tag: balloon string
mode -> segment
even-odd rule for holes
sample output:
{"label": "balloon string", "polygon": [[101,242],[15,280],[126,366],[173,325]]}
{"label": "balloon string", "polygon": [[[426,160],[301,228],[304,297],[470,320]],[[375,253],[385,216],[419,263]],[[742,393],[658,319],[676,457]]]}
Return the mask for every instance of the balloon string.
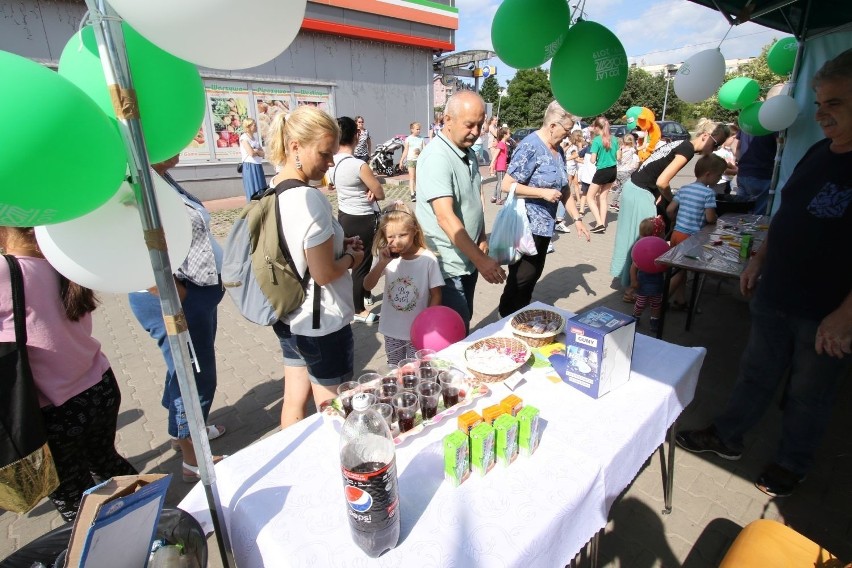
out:
{"label": "balloon string", "polygon": [[734,26],[732,24],[729,28],[729,29],[725,34],[717,47],[718,50],[727,37],[729,33],[730,33]]}
{"label": "balloon string", "polygon": [[[103,21],[123,21],[119,16],[112,16],[104,14],[98,11],[93,14],[90,10],[86,10],[83,15],[78,26],[78,32],[80,32],[85,25],[93,25],[101,23]],[[83,50],[82,34],[79,34],[78,51],[79,52]]]}

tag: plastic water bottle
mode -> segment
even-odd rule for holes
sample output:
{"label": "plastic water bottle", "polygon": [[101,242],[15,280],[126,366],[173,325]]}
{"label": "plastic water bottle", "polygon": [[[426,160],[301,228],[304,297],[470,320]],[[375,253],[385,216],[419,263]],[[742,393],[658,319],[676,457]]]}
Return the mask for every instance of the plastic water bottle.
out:
{"label": "plastic water bottle", "polygon": [[396,546],[400,532],[400,517],[398,483],[396,470],[394,442],[386,422],[379,413],[369,408],[372,397],[366,394],[359,394],[352,397],[353,410],[347,418],[342,429],[340,443],[340,454],[346,504],[353,540],[370,557],[377,557]]}

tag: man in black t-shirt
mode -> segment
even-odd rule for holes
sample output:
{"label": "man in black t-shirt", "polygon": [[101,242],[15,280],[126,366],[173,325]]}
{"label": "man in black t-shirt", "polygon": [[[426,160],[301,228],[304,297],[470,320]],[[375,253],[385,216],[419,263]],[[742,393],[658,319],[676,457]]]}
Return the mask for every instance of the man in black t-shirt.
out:
{"label": "man in black t-shirt", "polygon": [[756,481],[757,488],[772,496],[788,496],[812,467],[815,454],[830,417],[837,387],[852,368],[852,230],[852,170],[847,166],[852,158],[852,50],[848,50],[824,65],[813,79],[817,105],[816,118],[827,138],[813,145],[796,167],[781,194],[782,204],[772,221],[766,241],[741,274],[741,291],[746,295],[757,289],[751,305],[752,330],[743,355],[739,375],[725,410],[708,429],[678,433],[677,444],[691,452],[710,452],[734,461],[742,457],[743,435],[757,423],[787,375],[781,442],[775,460]]}

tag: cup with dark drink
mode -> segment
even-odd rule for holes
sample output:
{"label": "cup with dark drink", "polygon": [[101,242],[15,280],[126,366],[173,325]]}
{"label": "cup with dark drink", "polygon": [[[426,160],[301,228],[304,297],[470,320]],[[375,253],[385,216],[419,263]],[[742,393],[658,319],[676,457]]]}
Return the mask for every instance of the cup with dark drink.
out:
{"label": "cup with dark drink", "polygon": [[441,387],[436,381],[421,381],[417,386],[416,391],[418,395],[421,408],[421,412],[424,420],[432,419],[437,413],[438,405],[441,393]]}
{"label": "cup with dark drink", "polygon": [[393,426],[393,420],[394,410],[392,405],[386,403],[378,402],[369,407],[371,408],[380,414],[385,421],[392,433],[392,435],[394,431]]}
{"label": "cup with dark drink", "polygon": [[389,383],[385,384],[382,384],[378,389],[377,397],[379,402],[382,403],[392,404],[392,400],[395,395],[402,391],[401,387],[396,383]]}
{"label": "cup with dark drink", "polygon": [[448,369],[440,372],[438,376],[438,381],[442,389],[442,395],[445,408],[450,408],[459,403],[460,395],[464,388],[465,382],[465,376],[463,372],[457,369]]}
{"label": "cup with dark drink", "polygon": [[400,383],[403,389],[407,391],[414,392],[415,389],[420,380],[416,374],[403,374],[400,380]]}
{"label": "cup with dark drink", "polygon": [[406,359],[402,359],[399,363],[399,371],[398,375],[401,377],[404,375],[410,374],[417,375],[418,369],[420,365],[420,361],[411,357]]}
{"label": "cup with dark drink", "polygon": [[396,411],[400,432],[403,433],[411,430],[414,426],[416,414],[419,409],[419,398],[415,393],[405,391],[399,393],[392,398],[393,404]]}
{"label": "cup with dark drink", "polygon": [[338,397],[342,407],[345,417],[349,415],[352,411],[351,397],[360,392],[359,388],[360,386],[357,381],[348,381],[341,384],[337,389]]}

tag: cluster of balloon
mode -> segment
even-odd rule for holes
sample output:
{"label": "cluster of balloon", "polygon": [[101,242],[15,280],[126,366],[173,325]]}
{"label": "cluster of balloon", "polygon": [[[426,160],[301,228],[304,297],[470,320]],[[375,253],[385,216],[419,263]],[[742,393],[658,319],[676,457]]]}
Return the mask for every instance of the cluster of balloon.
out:
{"label": "cluster of balloon", "polygon": [[[729,110],[740,110],[738,124],[747,133],[755,136],[764,135],[788,128],[798,118],[799,110],[796,100],[786,94],[778,93],[767,97],[766,101],[758,101],[760,87],[756,80],[746,77],[737,77],[726,82],[719,90],[718,97],[720,106]],[[771,70],[778,74],[785,75],[791,72],[794,66],[798,44],[795,38],[790,37],[778,41],[770,48],[767,58],[767,62]]]}
{"label": "cluster of balloon", "polygon": [[667,266],[655,263],[655,259],[664,254],[670,249],[669,245],[664,239],[654,236],[648,236],[640,239],[636,242],[631,250],[631,258],[638,268],[644,272],[649,273],[657,273],[664,272]]}
{"label": "cluster of balloon", "polygon": [[645,107],[634,106],[629,108],[626,114],[626,127],[629,132],[637,128],[646,132],[646,147],[641,149],[638,153],[640,160],[644,160],[652,154],[661,137],[660,126],[656,123],[654,112]]}
{"label": "cluster of balloon", "polygon": [[[0,226],[33,226],[64,221],[84,215],[106,202],[116,192],[126,172],[126,158],[121,139],[113,124],[93,100],[66,79],[44,66],[14,54],[0,50],[0,76],[5,77],[0,83],[0,108],[13,109],[21,126],[0,141]],[[45,171],[31,165],[46,158],[56,175],[48,175]],[[45,104],[44,97],[49,92],[50,104]]]}
{"label": "cluster of balloon", "polygon": [[[42,253],[53,266],[70,280],[99,291],[122,293],[149,288],[155,285],[155,278],[144,237],[143,229],[133,188],[126,181],[104,205],[85,215],[62,223],[36,227],[36,236]],[[188,254],[192,235],[190,219],[180,196],[159,176],[153,174],[154,192],[167,242],[170,263],[174,270],[181,265]]]}
{"label": "cluster of balloon", "polygon": [[410,331],[410,335],[412,343],[416,349],[430,349],[439,351],[463,339],[466,335],[464,322],[459,314],[451,308],[443,306],[432,306],[420,313],[413,321]]}
{"label": "cluster of balloon", "polygon": [[496,12],[492,22],[491,33],[493,47],[499,58],[508,65],[517,69],[525,69],[537,67],[552,59],[564,42],[570,23],[570,9],[566,0],[504,0]]}
{"label": "cluster of balloon", "polygon": [[[68,278],[95,289],[122,293],[154,285],[133,188],[127,182],[127,159],[103,71],[93,28],[86,26],[68,42],[60,58],[59,74],[18,55],[0,51],[0,76],[16,79],[0,82],[0,107],[13,109],[27,124],[0,142],[0,226],[35,226],[40,245],[48,259]],[[221,14],[232,12],[234,0],[146,0],[109,0],[123,20],[122,29],[149,161],[156,164],[177,154],[192,140],[203,120],[205,101],[204,87],[196,65],[227,70],[257,67],[276,57],[293,42],[303,22],[307,0],[245,0],[246,8],[264,16],[252,22],[253,39],[250,49],[237,49],[210,30],[220,26]],[[156,178],[154,189],[173,267],[181,265],[187,253],[191,234],[188,216],[182,202],[165,182]],[[42,157],[46,148],[59,178],[21,165]],[[49,151],[59,141],[74,141],[57,151]],[[51,93],[50,105],[42,104],[44,93]]]}
{"label": "cluster of balloon", "polygon": [[626,51],[616,35],[601,24],[590,21],[579,21],[568,30],[562,46],[553,58],[550,69],[550,79],[552,91],[555,97],[566,111],[579,116],[593,116],[603,113],[615,103],[623,91],[627,80],[628,69]]}
{"label": "cluster of balloon", "polygon": [[686,60],[678,70],[674,80],[674,89],[677,96],[684,101],[694,103],[702,101],[710,97],[717,91],[724,81],[725,69],[725,58],[717,47],[699,52]]}

